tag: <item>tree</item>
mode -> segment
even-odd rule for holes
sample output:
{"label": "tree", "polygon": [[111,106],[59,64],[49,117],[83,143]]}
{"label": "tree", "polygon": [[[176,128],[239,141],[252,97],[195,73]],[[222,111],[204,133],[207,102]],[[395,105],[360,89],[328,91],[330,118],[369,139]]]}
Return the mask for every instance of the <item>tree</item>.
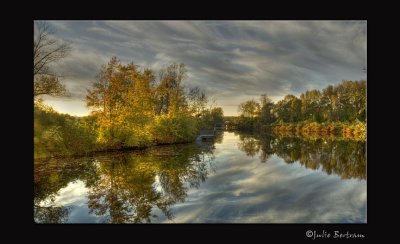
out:
{"label": "tree", "polygon": [[189,109],[193,116],[197,117],[201,117],[206,109],[207,104],[209,101],[208,97],[204,94],[206,93],[198,87],[195,87],[190,89],[187,96],[188,98],[189,105]]}
{"label": "tree", "polygon": [[220,107],[216,107],[211,110],[211,116],[213,120],[214,125],[215,124],[217,123],[222,124],[223,122],[223,109]]}
{"label": "tree", "polygon": [[196,133],[198,122],[195,122],[188,107],[187,97],[181,84],[186,75],[184,64],[178,64],[174,63],[162,70],[160,82],[156,85],[155,76],[150,69],[141,69],[132,63],[125,65],[120,62],[117,57],[113,57],[107,65],[102,67],[98,81],[93,84],[93,88],[88,91],[86,99],[87,107],[92,108],[92,114],[96,115],[98,127],[98,141],[113,148],[147,146],[154,143],[179,142],[190,140]]}
{"label": "tree", "polygon": [[320,122],[321,116],[321,106],[320,98],[321,100],[321,95],[320,91],[314,89],[310,91],[306,91],[305,93],[300,95],[301,102],[302,104],[301,111],[303,119],[304,120],[308,120],[313,121]]}
{"label": "tree", "polygon": [[332,85],[329,85],[327,88],[323,89],[322,94],[321,102],[321,106],[323,110],[323,120],[326,121],[331,122],[334,118],[334,108],[336,100],[336,94],[334,94],[334,89]]}
{"label": "tree", "polygon": [[[128,86],[129,82],[125,75],[128,71],[128,69],[122,67],[121,63],[116,57],[112,57],[107,66],[103,66],[98,81],[93,84],[93,90],[87,90],[88,93],[86,97],[87,106],[93,110],[94,114],[98,115],[98,121],[100,125],[104,129],[106,141],[115,139],[114,130],[115,124],[125,101],[123,92],[127,90],[125,86]],[[134,65],[130,68],[135,69]]]}
{"label": "tree", "polygon": [[274,104],[273,104],[271,99],[265,94],[262,94],[260,98],[260,120],[262,124],[272,123],[274,121],[274,117],[271,111],[273,108]]}
{"label": "tree", "polygon": [[278,118],[280,120],[284,122],[296,122],[300,120],[301,114],[301,100],[296,97],[293,95],[286,95],[283,100],[278,101],[276,105],[274,107],[274,112]]}
{"label": "tree", "polygon": [[299,98],[295,97],[294,96],[291,100],[291,122],[297,122],[301,120],[301,100]]}
{"label": "tree", "polygon": [[240,104],[239,107],[239,111],[244,117],[248,117],[253,118],[259,115],[260,109],[260,104],[258,103],[253,99],[248,101],[247,101]]}
{"label": "tree", "polygon": [[167,67],[160,71],[160,82],[157,88],[157,95],[159,102],[158,110],[157,111],[157,115],[164,114],[175,114],[184,108],[187,107],[185,95],[181,83],[187,76],[187,70],[184,64],[172,63]]}
{"label": "tree", "polygon": [[41,95],[47,95],[58,96],[65,95],[66,90],[64,85],[60,82],[60,76],[51,69],[51,65],[59,61],[67,56],[71,49],[70,44],[68,43],[62,42],[52,36],[52,32],[48,24],[43,21],[36,21],[34,26],[35,30],[33,48],[33,55],[34,59],[33,62],[34,84],[34,96],[35,98]]}

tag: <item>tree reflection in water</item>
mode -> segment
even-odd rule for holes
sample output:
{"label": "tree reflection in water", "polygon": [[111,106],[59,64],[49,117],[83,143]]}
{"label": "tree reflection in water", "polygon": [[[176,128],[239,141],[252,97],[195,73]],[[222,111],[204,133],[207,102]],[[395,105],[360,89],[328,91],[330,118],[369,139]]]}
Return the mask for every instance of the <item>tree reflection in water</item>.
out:
{"label": "tree reflection in water", "polygon": [[82,180],[88,190],[88,206],[92,214],[104,217],[102,221],[108,223],[150,223],[153,219],[158,217],[152,213],[157,208],[171,221],[174,217],[170,207],[177,202],[184,202],[187,195],[188,188],[197,187],[206,180],[209,173],[214,169],[212,164],[213,158],[214,143],[204,143],[200,145],[192,144],[155,147],[146,150],[127,153],[116,153],[77,160],[69,159],[54,159],[35,164],[35,221],[41,223],[59,223],[67,221],[69,210],[65,207],[58,207],[53,204],[58,191],[69,183],[78,180]]}
{"label": "tree reflection in water", "polygon": [[286,162],[290,164],[296,161],[307,168],[315,170],[320,168],[329,175],[334,174],[338,175],[343,179],[348,179],[352,178],[361,179],[366,179],[366,141],[348,140],[342,138],[338,139],[333,137],[325,138],[315,138],[312,140],[299,137],[291,137],[267,134],[257,135],[239,133],[239,139],[238,148],[246,153],[246,155],[253,157],[259,153],[261,162],[265,163],[271,155],[275,154]]}
{"label": "tree reflection in water", "polygon": [[[214,141],[209,143],[177,145],[153,147],[146,150],[121,153],[112,153],[91,157],[56,159],[48,159],[35,162],[34,169],[34,220],[38,223],[59,223],[68,222],[68,216],[74,206],[59,199],[60,190],[66,188],[71,183],[80,181],[84,186],[84,192],[80,199],[87,199],[87,205],[91,214],[99,217],[100,221],[107,223],[143,223],[158,222],[163,219],[174,220],[174,214],[171,207],[178,202],[184,202],[188,195],[189,188],[198,188],[207,178],[214,169],[214,143],[222,143],[224,134],[219,134]],[[333,138],[311,138],[293,137],[263,134],[255,135],[240,133],[238,147],[250,157],[260,157],[260,161],[264,163],[274,154],[289,164],[297,162],[309,169],[321,169],[328,174],[335,174],[344,179],[366,179],[366,142]]]}
{"label": "tree reflection in water", "polygon": [[34,220],[38,223],[62,223],[67,221],[70,210],[68,207],[60,206],[56,206],[54,203],[56,197],[59,190],[66,187],[71,182],[82,180],[87,187],[92,186],[97,177],[95,165],[86,158],[71,158],[66,161],[52,158],[38,161],[35,161],[34,166]]}

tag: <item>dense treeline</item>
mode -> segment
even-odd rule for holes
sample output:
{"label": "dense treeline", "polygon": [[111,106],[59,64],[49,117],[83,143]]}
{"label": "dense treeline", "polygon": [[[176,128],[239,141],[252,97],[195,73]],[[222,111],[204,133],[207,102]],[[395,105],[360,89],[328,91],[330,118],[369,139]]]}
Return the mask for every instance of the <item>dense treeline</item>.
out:
{"label": "dense treeline", "polygon": [[231,126],[237,129],[252,129],[259,128],[266,125],[271,125],[273,129],[287,131],[323,132],[334,133],[346,133],[365,134],[366,130],[366,81],[352,81],[344,80],[342,83],[334,86],[330,85],[321,91],[317,90],[311,90],[301,94],[299,98],[293,95],[287,95],[280,101],[273,103],[266,95],[262,95],[260,101],[252,100],[244,102],[239,105],[239,112],[242,114],[237,118],[230,120]]}
{"label": "dense treeline", "polygon": [[187,77],[187,71],[184,64],[173,63],[160,71],[158,80],[154,71],[146,68],[142,69],[132,63],[124,65],[114,56],[108,64],[102,67],[99,78],[87,92],[86,101],[87,105],[92,111],[90,116],[80,118],[60,114],[42,104],[38,100],[35,104],[35,133],[34,137],[35,149],[35,157],[80,154],[92,151],[114,149],[144,147],[152,145],[178,143],[193,141],[201,128],[213,127],[215,123],[222,121],[223,115],[222,108],[210,106],[209,99],[200,88],[185,89],[181,82]]}

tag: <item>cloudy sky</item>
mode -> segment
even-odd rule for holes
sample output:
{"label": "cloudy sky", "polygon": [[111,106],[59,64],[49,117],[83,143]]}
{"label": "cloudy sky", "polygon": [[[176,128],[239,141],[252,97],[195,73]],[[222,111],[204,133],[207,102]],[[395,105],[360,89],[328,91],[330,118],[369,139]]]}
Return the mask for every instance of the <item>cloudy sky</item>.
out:
{"label": "cloudy sky", "polygon": [[357,80],[365,78],[363,68],[367,61],[367,21],[361,21],[49,21],[55,37],[72,42],[72,51],[68,57],[57,64],[54,69],[64,77],[65,84],[71,95],[67,98],[57,98],[45,97],[46,102],[60,112],[80,116],[90,114],[85,105],[86,88],[90,88],[99,73],[101,66],[107,63],[112,56],[116,56],[124,63],[132,62],[143,67],[148,67],[157,72],[166,65],[172,62],[185,63],[188,69],[188,77],[183,84],[187,87],[200,86],[208,95],[216,100],[216,105],[223,107],[225,115],[237,115],[237,107],[242,102],[266,94],[275,102],[287,94],[298,95],[308,89],[321,89],[330,84],[337,84],[344,79]]}

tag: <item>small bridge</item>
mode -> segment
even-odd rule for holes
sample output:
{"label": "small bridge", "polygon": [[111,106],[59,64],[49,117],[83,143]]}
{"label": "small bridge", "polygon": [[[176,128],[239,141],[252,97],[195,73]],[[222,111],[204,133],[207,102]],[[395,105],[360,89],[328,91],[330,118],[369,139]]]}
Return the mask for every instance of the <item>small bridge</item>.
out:
{"label": "small bridge", "polygon": [[210,129],[204,129],[200,130],[200,131],[199,135],[196,140],[201,140],[201,141],[203,140],[214,139],[215,135],[214,136],[214,131]]}

